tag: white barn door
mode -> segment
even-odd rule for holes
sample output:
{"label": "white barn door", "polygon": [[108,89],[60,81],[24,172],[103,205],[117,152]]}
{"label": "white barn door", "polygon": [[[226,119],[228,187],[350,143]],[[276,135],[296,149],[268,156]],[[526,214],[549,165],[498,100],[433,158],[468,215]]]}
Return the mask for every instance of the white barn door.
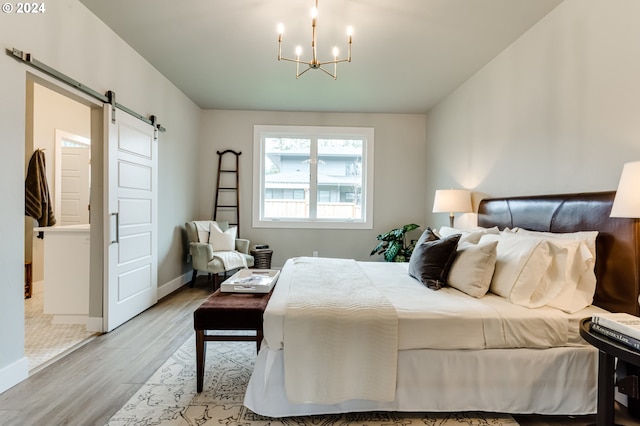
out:
{"label": "white barn door", "polygon": [[157,204],[158,196],[157,178],[158,150],[152,126],[122,111],[117,110],[115,123],[113,123],[111,105],[105,104],[105,170],[106,174],[105,189],[105,260],[104,331],[110,331],[157,303]]}

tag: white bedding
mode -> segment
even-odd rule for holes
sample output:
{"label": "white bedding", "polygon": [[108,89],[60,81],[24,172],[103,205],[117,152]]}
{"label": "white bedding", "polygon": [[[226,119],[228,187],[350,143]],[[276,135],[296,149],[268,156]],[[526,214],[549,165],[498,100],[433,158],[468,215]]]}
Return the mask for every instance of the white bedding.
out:
{"label": "white bedding", "polygon": [[[504,298],[489,293],[478,300],[452,288],[446,288],[436,291],[430,290],[408,275],[407,263],[358,262],[375,286],[393,305],[398,315],[398,350],[420,349],[549,348],[547,347],[585,345],[578,332],[579,320],[601,310],[593,305],[572,315],[550,307],[531,309],[513,304]],[[264,315],[264,332],[266,345],[273,350],[282,349],[284,340],[284,315],[286,311],[288,293],[292,284],[292,268],[290,259],[282,271]]]}
{"label": "white bedding", "polygon": [[597,380],[598,350],[592,347],[566,347],[542,349],[434,350],[407,350],[399,352],[396,398],[390,402],[363,400],[351,400],[338,404],[329,405],[311,404],[295,404],[288,401],[283,382],[283,351],[270,349],[264,345],[258,356],[245,396],[244,405],[256,413],[266,416],[275,417],[374,411],[432,412],[452,412],[479,411],[518,414],[579,415],[595,414],[597,405]]}
{"label": "white bedding", "polygon": [[[356,398],[384,401],[391,401],[395,398],[398,345],[397,340],[398,325],[396,312],[391,304],[372,283],[356,261],[344,259],[324,259],[303,257],[293,259],[289,266],[294,271],[290,278],[297,284],[289,287],[284,324],[284,361],[285,381],[288,398],[291,402],[332,404]],[[305,377],[313,377],[313,380],[299,380]]]}
{"label": "white bedding", "polygon": [[[265,341],[259,354],[245,396],[244,404],[258,414],[274,417],[368,411],[453,412],[478,410],[492,412],[579,415],[596,413],[597,369],[598,351],[579,337],[580,320],[603,310],[593,305],[572,314],[548,307],[532,309],[512,304],[506,299],[490,293],[478,299],[451,288],[432,291],[408,275],[406,263],[358,262],[376,287],[393,305],[398,315],[398,351],[396,396],[393,401],[352,399],[333,404],[293,403],[287,396],[284,383],[285,369],[283,343],[283,325],[290,286],[295,285],[288,260],[284,267],[264,315],[264,329]],[[307,375],[300,380],[313,380]]]}

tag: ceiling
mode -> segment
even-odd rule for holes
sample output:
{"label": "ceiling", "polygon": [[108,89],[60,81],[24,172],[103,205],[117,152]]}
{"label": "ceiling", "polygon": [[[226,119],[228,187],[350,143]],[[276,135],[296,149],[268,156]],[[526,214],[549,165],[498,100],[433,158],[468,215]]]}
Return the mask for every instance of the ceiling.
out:
{"label": "ceiling", "polygon": [[346,27],[353,26],[352,62],[338,65],[338,79],[334,80],[319,70],[311,70],[299,78],[295,77],[295,64],[277,60],[277,24],[282,23],[285,28],[282,51],[283,56],[293,57],[295,46],[302,45],[305,60],[310,50],[312,0],[79,0],[200,107],[206,109],[226,109],[339,112],[424,113],[486,64],[559,4],[563,0],[320,0],[318,5],[317,48],[319,61],[329,59],[334,45],[346,52]]}

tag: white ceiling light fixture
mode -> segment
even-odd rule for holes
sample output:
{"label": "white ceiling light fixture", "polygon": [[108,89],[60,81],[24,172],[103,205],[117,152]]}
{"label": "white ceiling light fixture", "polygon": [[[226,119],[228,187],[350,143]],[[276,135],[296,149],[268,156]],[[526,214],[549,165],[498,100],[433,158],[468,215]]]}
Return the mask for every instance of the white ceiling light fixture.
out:
{"label": "white ceiling light fixture", "polygon": [[[278,60],[290,61],[296,63],[296,80],[306,72],[311,69],[320,69],[335,80],[337,77],[337,64],[340,62],[351,62],[351,52],[353,29],[349,26],[347,29],[348,53],[346,58],[339,59],[339,51],[337,47],[334,47],[332,52],[334,60],[320,61],[317,58],[316,28],[318,13],[318,0],[315,0],[315,6],[311,9],[312,27],[312,39],[311,43],[312,53],[312,57],[309,61],[301,59],[302,50],[301,46],[297,46],[295,51],[296,57],[295,59],[282,56],[281,52],[284,27],[281,23],[278,26]],[[324,68],[323,65],[329,65],[334,64],[333,73]],[[300,64],[308,66],[301,73],[299,69]]]}

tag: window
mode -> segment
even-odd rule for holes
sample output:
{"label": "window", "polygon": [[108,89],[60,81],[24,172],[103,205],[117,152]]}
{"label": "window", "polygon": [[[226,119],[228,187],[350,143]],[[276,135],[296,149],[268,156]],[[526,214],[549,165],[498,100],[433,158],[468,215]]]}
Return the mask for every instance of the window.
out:
{"label": "window", "polygon": [[372,205],[373,177],[373,154],[374,132],[372,128],[289,126],[273,126],[255,125],[254,130],[254,198],[253,227],[368,229],[373,229]]}

